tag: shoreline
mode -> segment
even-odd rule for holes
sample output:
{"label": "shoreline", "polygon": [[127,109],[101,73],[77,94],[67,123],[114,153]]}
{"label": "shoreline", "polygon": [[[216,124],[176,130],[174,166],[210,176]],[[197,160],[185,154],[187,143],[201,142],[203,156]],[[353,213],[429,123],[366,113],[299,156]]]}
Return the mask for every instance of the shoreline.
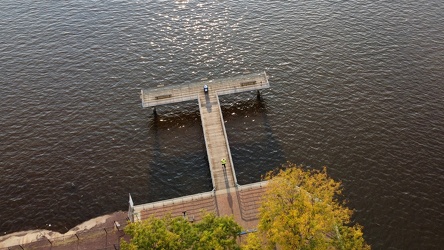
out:
{"label": "shoreline", "polygon": [[57,232],[45,229],[38,229],[23,231],[16,232],[0,236],[0,248],[5,248],[19,245],[23,245],[35,242],[45,237],[49,240],[55,240],[62,237],[68,237],[80,232],[85,232],[89,230],[96,229],[102,227],[109,227],[113,226],[115,221],[117,221],[120,223],[127,218],[127,212],[123,211],[119,211],[110,214],[104,215],[91,219],[80,224],[72,228],[64,234]]}

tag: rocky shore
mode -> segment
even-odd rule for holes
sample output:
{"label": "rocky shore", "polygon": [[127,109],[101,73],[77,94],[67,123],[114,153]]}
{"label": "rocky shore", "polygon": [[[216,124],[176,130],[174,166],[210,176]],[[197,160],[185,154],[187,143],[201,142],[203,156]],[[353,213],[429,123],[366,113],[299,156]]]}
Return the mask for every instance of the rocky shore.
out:
{"label": "rocky shore", "polygon": [[114,213],[91,219],[76,226],[64,234],[48,230],[41,229],[17,232],[5,235],[0,237],[0,249],[19,245],[21,246],[40,241],[46,238],[48,244],[51,242],[62,246],[64,241],[67,244],[74,242],[65,240],[72,238],[79,240],[78,234],[89,235],[88,240],[93,244],[98,241],[103,242],[103,237],[104,233],[98,234],[93,234],[93,232],[107,232],[106,229],[110,229],[114,235],[116,230],[122,233],[123,226],[126,225],[127,212],[120,211]]}

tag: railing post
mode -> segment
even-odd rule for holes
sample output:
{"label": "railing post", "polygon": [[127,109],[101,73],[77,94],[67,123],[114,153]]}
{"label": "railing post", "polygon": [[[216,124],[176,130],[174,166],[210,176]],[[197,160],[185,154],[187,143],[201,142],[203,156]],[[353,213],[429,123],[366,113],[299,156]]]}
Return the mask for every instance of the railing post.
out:
{"label": "railing post", "polygon": [[134,222],[134,204],[131,196],[129,193],[129,202],[128,217],[131,222]]}
{"label": "railing post", "polygon": [[118,231],[122,230],[120,228],[121,226],[119,222],[115,221],[114,222],[115,227]]}
{"label": "railing post", "polygon": [[104,230],[106,235],[105,240],[105,248],[107,248],[107,231],[105,227]]}
{"label": "railing post", "polygon": [[80,240],[78,235],[76,234],[78,233],[73,234],[76,236],[78,240],[77,243],[77,250],[79,248],[79,244]]}
{"label": "railing post", "polygon": [[49,239],[45,237],[50,244],[52,249],[52,243]]}

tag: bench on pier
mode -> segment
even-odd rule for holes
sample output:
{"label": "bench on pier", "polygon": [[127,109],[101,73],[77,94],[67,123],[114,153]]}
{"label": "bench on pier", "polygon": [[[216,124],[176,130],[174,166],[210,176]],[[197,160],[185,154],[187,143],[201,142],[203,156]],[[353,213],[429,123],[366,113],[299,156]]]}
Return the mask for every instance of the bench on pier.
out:
{"label": "bench on pier", "polygon": [[242,87],[251,85],[255,85],[256,83],[256,81],[249,81],[247,82],[243,82],[240,84]]}
{"label": "bench on pier", "polygon": [[156,96],[155,98],[156,100],[169,98],[172,97],[172,94],[166,94],[164,95]]}

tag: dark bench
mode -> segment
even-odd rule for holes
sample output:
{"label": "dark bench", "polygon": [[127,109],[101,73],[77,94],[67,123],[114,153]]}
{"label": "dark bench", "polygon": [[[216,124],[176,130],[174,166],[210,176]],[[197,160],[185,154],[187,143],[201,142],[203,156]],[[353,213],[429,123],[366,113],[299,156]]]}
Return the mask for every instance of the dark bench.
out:
{"label": "dark bench", "polygon": [[243,86],[255,85],[256,83],[256,81],[251,81],[247,82],[243,82],[240,84],[243,88]]}
{"label": "dark bench", "polygon": [[166,94],[164,95],[156,96],[155,98],[156,100],[169,98],[172,97],[172,94]]}

